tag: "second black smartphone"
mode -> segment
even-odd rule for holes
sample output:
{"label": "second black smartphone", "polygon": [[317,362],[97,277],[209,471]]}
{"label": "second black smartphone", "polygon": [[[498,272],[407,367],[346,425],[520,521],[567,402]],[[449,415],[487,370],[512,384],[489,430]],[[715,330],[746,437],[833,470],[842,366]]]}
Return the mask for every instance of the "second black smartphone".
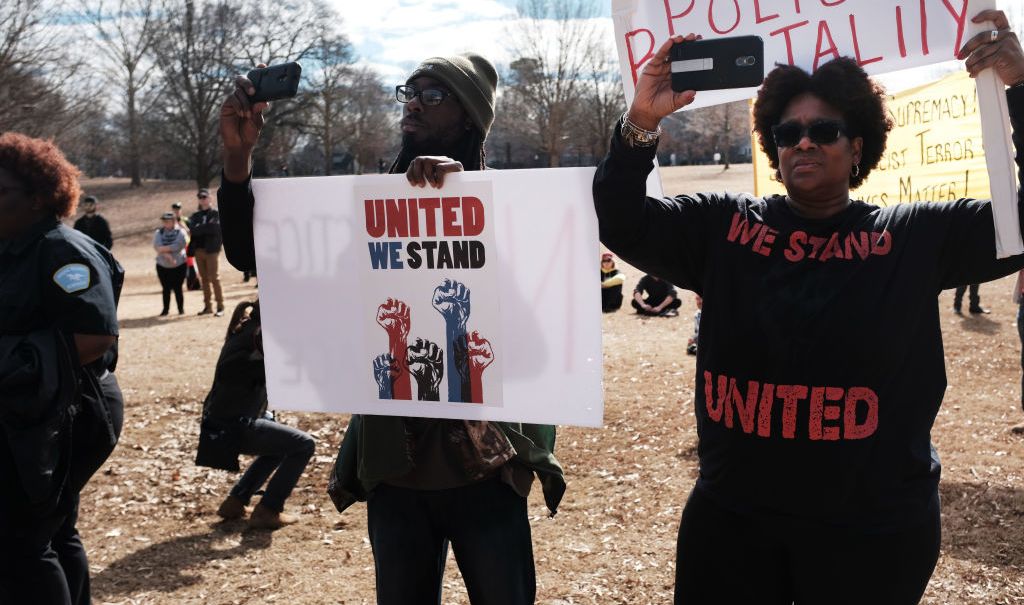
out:
{"label": "second black smartphone", "polygon": [[672,89],[677,92],[688,90],[709,90],[760,86],[764,77],[763,40],[758,36],[738,36],[690,41],[674,44],[670,50],[671,78]]}
{"label": "second black smartphone", "polygon": [[253,82],[256,91],[250,98],[252,102],[262,102],[294,97],[297,93],[301,72],[301,66],[295,62],[290,62],[251,70],[247,75],[248,79]]}

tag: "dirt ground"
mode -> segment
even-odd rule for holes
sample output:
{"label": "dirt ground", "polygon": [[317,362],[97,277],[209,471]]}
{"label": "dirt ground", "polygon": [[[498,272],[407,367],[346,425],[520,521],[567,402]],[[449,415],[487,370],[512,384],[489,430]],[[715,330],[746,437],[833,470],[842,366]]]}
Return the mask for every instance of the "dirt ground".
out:
{"label": "dirt ground", "polygon": [[[195,316],[202,304],[200,292],[187,293],[185,316],[156,317],[161,305],[150,240],[160,214],[177,200],[194,209],[194,190],[186,183],[148,183],[141,192],[130,192],[123,181],[89,181],[87,191],[98,195],[116,236],[114,252],[127,269],[127,282],[120,304],[121,362],[117,372],[126,397],[126,421],[120,445],[83,493],[80,527],[90,558],[96,604],[374,603],[374,575],[363,504],[338,515],[324,492],[327,477],[348,419],[345,415],[281,413],[284,421],[314,434],[317,452],[287,506],[301,515],[301,523],[273,533],[247,531],[244,522],[220,523],[213,513],[235,476],[193,466],[201,404],[209,386],[228,317]],[[624,310],[603,316],[605,363],[605,421],[603,429],[560,428],[557,453],[570,484],[557,517],[549,519],[538,488],[529,501],[538,576],[538,604],[669,604],[672,593],[675,537],[680,513],[697,472],[693,403],[694,359],[683,352],[692,328],[693,298],[687,295],[679,318],[642,319]],[[1024,440],[1007,429],[1024,418],[1020,408],[1020,346],[1016,332],[1011,277],[981,286],[982,299],[992,315],[960,318],[951,312],[951,292],[940,296],[949,388],[932,435],[944,463],[942,487],[943,540],[941,557],[923,602],[930,604],[1024,604]],[[751,166],[738,165],[723,173],[719,167],[672,168],[664,171],[666,191],[748,190],[751,182]],[[229,306],[256,295],[256,290],[222,260],[222,277]],[[445,576],[444,603],[463,604],[469,602],[452,558]],[[627,266],[627,290],[641,276]]]}

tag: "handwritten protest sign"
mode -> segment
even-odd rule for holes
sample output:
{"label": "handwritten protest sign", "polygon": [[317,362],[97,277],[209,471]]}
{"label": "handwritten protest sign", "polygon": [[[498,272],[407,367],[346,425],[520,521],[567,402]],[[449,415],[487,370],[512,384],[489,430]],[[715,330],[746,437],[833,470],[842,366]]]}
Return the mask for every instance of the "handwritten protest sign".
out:
{"label": "handwritten protest sign", "polygon": [[[978,101],[974,84],[966,72],[956,72],[939,81],[894,94],[886,102],[895,128],[889,133],[885,154],[879,164],[853,194],[858,199],[882,206],[898,203],[921,201],[950,201],[963,197],[988,198],[990,194]],[[757,195],[784,194],[783,185],[773,179],[774,173],[755,136],[752,140],[755,185],[754,190]]]}
{"label": "handwritten protest sign", "polygon": [[594,268],[598,253],[597,226],[591,199],[592,169],[469,172],[448,176],[442,189],[411,187],[403,175],[255,180],[256,214],[254,224],[270,402],[279,409],[600,426],[602,419],[600,308]]}
{"label": "handwritten protest sign", "polygon": [[[653,0],[612,0],[612,10],[621,74],[629,100],[640,68],[670,35],[696,33],[706,38],[757,34],[764,40],[766,72],[777,63],[796,65],[811,72],[826,61],[843,56],[854,57],[869,74],[880,74],[955,59],[956,53],[967,38],[971,17],[983,9],[995,7],[995,0],[908,0],[889,2],[874,0]],[[699,94],[691,109],[749,98],[756,94],[756,87],[723,91],[706,91]]]}
{"label": "handwritten protest sign", "polygon": [[[766,70],[777,63],[795,65],[811,72],[826,61],[842,56],[854,57],[869,74],[881,74],[956,59],[956,53],[971,36],[992,28],[992,23],[972,23],[970,19],[985,9],[995,9],[995,0],[901,0],[890,2],[871,0],[632,0],[612,0],[612,12],[621,74],[627,100],[631,102],[638,73],[657,49],[670,35],[696,33],[708,38],[725,36],[758,35],[764,40]],[[1003,257],[1024,252],[1017,216],[1015,175],[1003,87],[990,69],[976,79],[996,232],[997,256]],[[686,110],[754,97],[757,88],[702,92]]]}

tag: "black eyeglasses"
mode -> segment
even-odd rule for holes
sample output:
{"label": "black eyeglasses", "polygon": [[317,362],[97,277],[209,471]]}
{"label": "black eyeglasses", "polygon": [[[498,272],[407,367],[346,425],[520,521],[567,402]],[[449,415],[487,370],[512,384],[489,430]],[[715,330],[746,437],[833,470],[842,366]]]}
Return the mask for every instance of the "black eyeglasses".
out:
{"label": "black eyeglasses", "polygon": [[412,86],[408,85],[400,85],[396,87],[396,97],[397,101],[404,104],[410,102],[419,95],[422,104],[426,106],[436,106],[442,103],[445,99],[453,94],[443,89],[435,88],[427,88],[422,90],[418,90]]}
{"label": "black eyeglasses", "polygon": [[798,145],[805,135],[816,145],[825,145],[835,143],[843,135],[847,135],[847,128],[841,121],[824,119],[816,120],[805,126],[795,121],[786,122],[772,126],[771,131],[777,147],[793,147]]}

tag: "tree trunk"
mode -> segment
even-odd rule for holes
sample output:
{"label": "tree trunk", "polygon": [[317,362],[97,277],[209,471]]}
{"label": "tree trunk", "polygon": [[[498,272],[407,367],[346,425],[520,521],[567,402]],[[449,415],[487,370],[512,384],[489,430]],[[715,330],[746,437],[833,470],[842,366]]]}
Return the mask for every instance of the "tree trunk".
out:
{"label": "tree trunk", "polygon": [[129,169],[131,181],[130,187],[137,188],[142,186],[141,171],[141,165],[138,118],[136,106],[136,90],[133,75],[129,72],[127,106],[129,138]]}

